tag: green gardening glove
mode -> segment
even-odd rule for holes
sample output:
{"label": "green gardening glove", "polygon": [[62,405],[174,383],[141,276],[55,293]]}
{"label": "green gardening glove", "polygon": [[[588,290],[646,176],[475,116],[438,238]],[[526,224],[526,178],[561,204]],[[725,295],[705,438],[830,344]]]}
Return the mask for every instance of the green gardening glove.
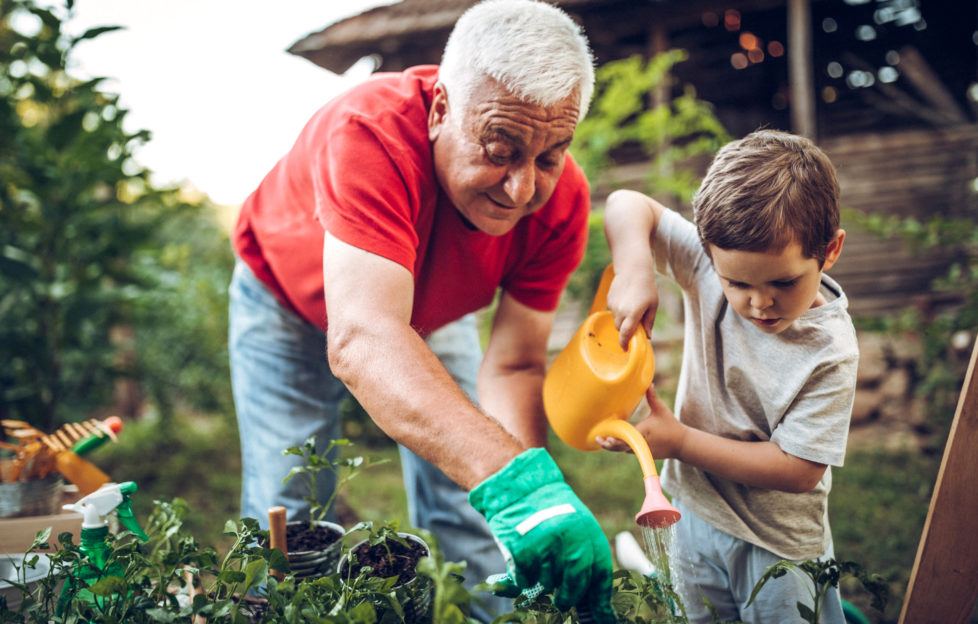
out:
{"label": "green gardening glove", "polygon": [[547,591],[554,590],[554,605],[563,612],[576,605],[589,611],[596,622],[607,623],[616,622],[616,617],[610,605],[612,572],[612,562],[609,544],[595,518],[565,482],[557,465],[543,448],[533,448],[522,453],[471,491],[468,498],[472,506],[486,517],[491,531],[501,546],[508,565],[508,576],[518,590],[529,590],[539,583]]}

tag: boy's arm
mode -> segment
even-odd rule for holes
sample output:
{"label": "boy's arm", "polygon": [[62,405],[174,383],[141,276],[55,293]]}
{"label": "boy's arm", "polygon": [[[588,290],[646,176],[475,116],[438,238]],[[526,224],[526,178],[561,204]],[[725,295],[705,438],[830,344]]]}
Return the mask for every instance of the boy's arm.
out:
{"label": "boy's arm", "polygon": [[612,311],[619,333],[621,347],[625,349],[631,337],[639,326],[643,327],[648,336],[651,332],[659,300],[655,277],[655,271],[652,247],[659,221],[666,208],[646,195],[631,190],[618,190],[609,195],[604,210],[604,227],[614,266],[615,277],[608,294],[608,308]]}
{"label": "boy's arm", "polygon": [[[690,427],[681,423],[655,393],[654,387],[650,387],[646,396],[651,411],[647,418],[636,424],[638,430],[648,442],[653,455],[657,459],[673,458],[725,479],[753,487],[797,493],[807,492],[816,487],[826,469],[826,465],[799,458],[785,452],[773,441],[744,441],[727,438]],[[623,442],[610,438],[602,438],[597,441],[607,450],[628,450]]]}

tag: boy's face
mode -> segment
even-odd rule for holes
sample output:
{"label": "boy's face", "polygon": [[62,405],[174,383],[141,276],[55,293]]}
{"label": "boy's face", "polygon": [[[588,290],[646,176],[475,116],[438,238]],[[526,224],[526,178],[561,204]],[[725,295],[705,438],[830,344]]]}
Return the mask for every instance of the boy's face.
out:
{"label": "boy's face", "polygon": [[825,263],[820,267],[817,259],[803,256],[800,244],[794,241],[781,251],[756,252],[739,250],[725,250],[710,244],[709,249],[716,272],[727,300],[737,313],[751,322],[764,333],[775,334],[782,332],[808,309],[825,303],[819,294],[821,272],[831,267],[839,255],[845,235],[844,230],[838,230],[827,250]]}

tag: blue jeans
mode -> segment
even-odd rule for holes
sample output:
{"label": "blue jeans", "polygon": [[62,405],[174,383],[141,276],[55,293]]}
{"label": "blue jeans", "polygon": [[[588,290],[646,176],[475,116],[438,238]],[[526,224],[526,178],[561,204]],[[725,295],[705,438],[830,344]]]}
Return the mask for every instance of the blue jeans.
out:
{"label": "blue jeans", "polygon": [[[242,457],[242,517],[254,517],[267,529],[267,510],[274,505],[286,506],[288,521],[308,517],[307,486],[300,478],[281,483],[292,467],[302,465],[302,457],[282,455],[286,448],[300,444],[315,433],[318,453],[322,454],[329,441],[341,437],[340,402],[350,394],[342,382],[331,373],[326,358],[326,334],[281,305],[243,262],[237,261],[229,290],[229,350],[232,386],[237,415]],[[400,453],[411,526],[432,531],[447,561],[466,562],[466,585],[470,587],[494,573],[506,571],[504,560],[484,518],[468,504],[467,493],[437,468],[401,445]],[[474,316],[470,315],[428,336],[427,343],[465,393],[475,401],[477,369],[481,360],[481,350]],[[511,612],[512,600],[482,594],[489,612],[474,604],[472,616],[488,622],[493,614]],[[318,478],[316,499],[326,502],[336,485],[323,471]]]}
{"label": "blue jeans", "polygon": [[[756,583],[768,568],[783,559],[769,551],[720,531],[694,514],[674,499],[673,503],[681,512],[683,518],[675,525],[676,541],[670,557],[674,583],[687,611],[688,621],[694,624],[711,624],[714,620],[704,604],[705,597],[717,611],[720,621],[740,621],[750,624],[787,623],[803,622],[796,605],[798,601],[812,608],[812,583],[805,574],[802,578],[790,572],[767,583],[749,607],[745,606]],[[832,588],[824,596],[820,623],[825,624],[844,624],[841,598],[837,588]],[[826,558],[834,556],[830,545]]]}

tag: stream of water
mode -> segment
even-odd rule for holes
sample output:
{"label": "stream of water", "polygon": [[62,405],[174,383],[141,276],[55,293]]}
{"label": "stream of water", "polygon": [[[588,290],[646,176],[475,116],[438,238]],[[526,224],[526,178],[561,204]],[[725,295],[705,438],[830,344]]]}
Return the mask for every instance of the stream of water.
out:
{"label": "stream of water", "polygon": [[654,573],[662,586],[670,585],[675,593],[681,594],[682,576],[676,573],[676,569],[672,564],[670,556],[677,548],[675,525],[661,528],[654,528],[645,526],[641,527],[642,540],[645,552],[654,568]]}

